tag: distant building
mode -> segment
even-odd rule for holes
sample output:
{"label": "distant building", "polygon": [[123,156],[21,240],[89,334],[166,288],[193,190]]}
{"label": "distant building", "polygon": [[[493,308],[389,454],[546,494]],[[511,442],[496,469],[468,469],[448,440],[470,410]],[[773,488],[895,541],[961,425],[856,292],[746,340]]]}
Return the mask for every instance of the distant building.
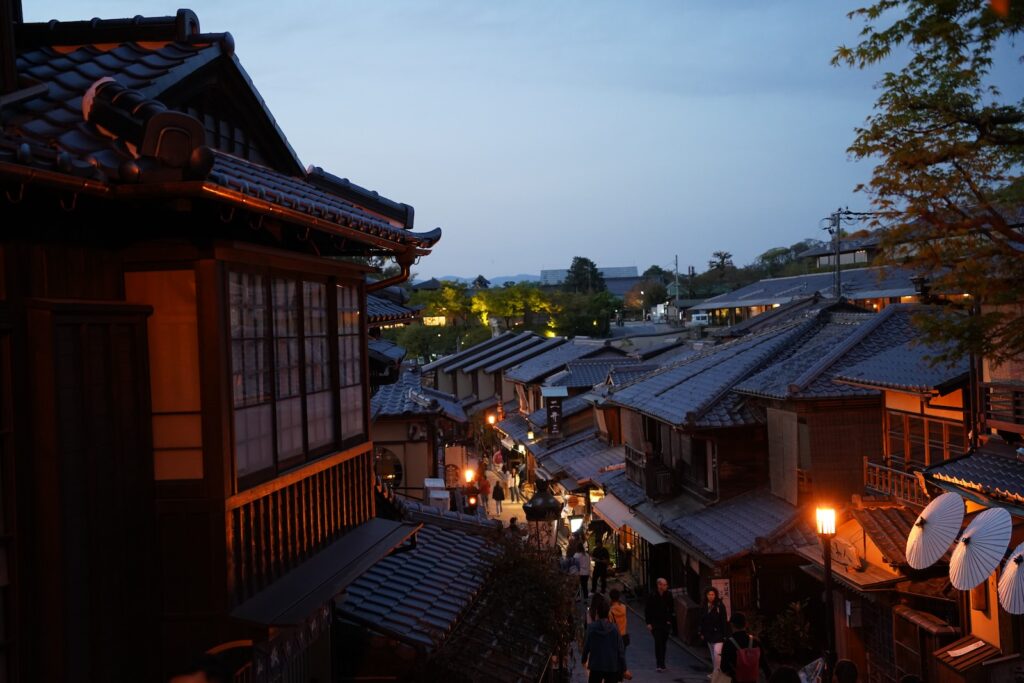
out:
{"label": "distant building", "polygon": [[[879,251],[881,234],[877,232],[865,236],[840,239],[839,250],[839,265],[862,264],[868,264],[873,262]],[[798,258],[803,261],[813,260],[816,267],[823,267],[834,266],[836,249],[834,242],[829,242],[800,253]]]}
{"label": "distant building", "polygon": [[[639,282],[639,274],[636,266],[630,266],[626,267],[599,267],[598,270],[606,282],[611,279],[632,278],[636,278]],[[550,269],[548,270],[541,270],[540,277],[540,282],[542,286],[556,286],[562,284],[568,275],[568,269]]]}

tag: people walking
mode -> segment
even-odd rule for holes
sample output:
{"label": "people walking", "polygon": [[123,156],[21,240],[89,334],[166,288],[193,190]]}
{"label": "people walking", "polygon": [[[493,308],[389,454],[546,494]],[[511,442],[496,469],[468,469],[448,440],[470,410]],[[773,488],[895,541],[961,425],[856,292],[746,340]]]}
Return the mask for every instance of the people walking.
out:
{"label": "people walking", "polygon": [[518,485],[518,476],[516,470],[510,467],[507,477],[507,482],[509,490],[510,501],[514,503],[522,502],[520,492]]}
{"label": "people walking", "polygon": [[712,587],[706,591],[706,598],[702,606],[699,627],[699,634],[702,641],[707,645],[712,665],[712,672],[719,669],[723,643],[729,633],[727,610],[716,588]]}
{"label": "people walking", "polygon": [[763,671],[766,678],[771,678],[771,673],[761,653],[760,643],[756,637],[746,631],[746,619],[744,613],[734,612],[731,616],[729,622],[733,629],[732,634],[724,640],[720,662],[720,670],[732,679],[733,683],[757,683],[759,676],[759,671]]}
{"label": "people walking", "polygon": [[578,572],[580,585],[580,589],[583,599],[587,600],[589,596],[588,585],[589,580],[592,573],[591,562],[591,557],[588,553],[585,544],[581,543],[578,547],[575,557],[578,568]]}
{"label": "people walking", "polygon": [[609,620],[616,625],[622,638],[624,647],[628,647],[630,643],[628,631],[628,621],[626,607],[621,601],[621,595],[620,591],[616,589],[612,589],[609,593],[609,598],[610,602],[609,609]]}
{"label": "people walking", "polygon": [[591,592],[596,592],[598,582],[601,582],[601,593],[607,592],[607,577],[610,560],[610,555],[608,549],[604,547],[600,539],[598,539],[593,553],[594,565],[594,570],[591,581]]}
{"label": "people walking", "polygon": [[491,491],[491,484],[486,476],[482,476],[479,478],[478,493],[480,504],[485,513],[488,511],[488,504]]}
{"label": "people walking", "polygon": [[495,481],[493,488],[492,497],[495,503],[496,516],[502,514],[502,503],[505,498],[505,491],[500,481]]}
{"label": "people walking", "polygon": [[645,619],[648,630],[652,633],[654,640],[657,671],[661,672],[666,670],[666,647],[674,616],[674,607],[672,595],[668,592],[668,581],[663,578],[658,578],[656,584],[658,589],[648,597],[645,606]]}
{"label": "people walking", "polygon": [[617,683],[627,676],[624,646],[617,627],[609,621],[609,606],[603,599],[597,607],[597,620],[588,626],[581,654],[583,665],[589,669],[588,683]]}

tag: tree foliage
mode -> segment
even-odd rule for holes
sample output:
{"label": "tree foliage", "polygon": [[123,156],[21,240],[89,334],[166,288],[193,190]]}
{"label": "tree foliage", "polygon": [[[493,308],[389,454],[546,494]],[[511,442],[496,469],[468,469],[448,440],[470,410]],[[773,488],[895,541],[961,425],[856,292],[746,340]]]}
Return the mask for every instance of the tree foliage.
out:
{"label": "tree foliage", "polygon": [[588,258],[578,256],[574,257],[563,285],[564,292],[591,293],[604,291],[606,287],[604,280],[595,263]]}
{"label": "tree foliage", "polygon": [[[958,309],[968,309],[973,302],[956,296],[942,315],[922,321],[926,338],[932,342],[953,342],[952,356],[980,353],[999,363],[1024,352],[1024,323],[1011,306],[1024,300],[1024,235],[1019,211],[1024,195],[1021,171],[1024,160],[1024,100],[1012,100],[999,88],[994,69],[998,50],[1024,30],[1024,2],[1011,2],[1004,15],[994,12],[988,0],[880,0],[850,13],[850,18],[864,21],[859,44],[838,47],[832,63],[862,68],[899,59],[903,63],[882,77],[875,109],[858,130],[849,151],[857,158],[876,161],[870,182],[858,188],[868,193],[878,214],[878,223],[889,227],[882,245],[887,262],[905,264],[929,279],[935,293],[968,293],[983,307],[984,315],[955,315]],[[997,72],[1007,74],[1016,92],[1022,77],[1019,59],[1015,65],[1007,62]]]}
{"label": "tree foliage", "polygon": [[620,306],[618,298],[606,291],[589,294],[566,292],[559,293],[553,297],[552,315],[555,331],[559,334],[569,337],[581,336],[604,337],[610,334],[611,320]]}

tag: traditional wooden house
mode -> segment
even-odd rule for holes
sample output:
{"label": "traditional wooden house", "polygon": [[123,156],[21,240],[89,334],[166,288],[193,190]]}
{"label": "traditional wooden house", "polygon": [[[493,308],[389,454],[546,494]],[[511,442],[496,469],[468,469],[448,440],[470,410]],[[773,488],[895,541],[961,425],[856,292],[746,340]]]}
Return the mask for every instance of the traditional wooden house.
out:
{"label": "traditional wooden house", "polygon": [[[412,368],[406,368],[397,382],[380,388],[371,400],[371,436],[374,443],[376,470],[383,483],[396,493],[419,499],[424,499],[424,479],[429,478],[446,479],[452,487],[460,484],[460,474],[466,466],[464,442],[468,439],[466,413],[454,396],[421,385],[419,372]],[[454,476],[446,475],[454,470]]]}
{"label": "traditional wooden house", "polygon": [[[158,680],[167,667],[209,649],[242,649],[252,680],[331,679],[333,599],[364,562],[387,553],[415,532],[416,525],[374,518],[372,445],[368,437],[367,291],[399,282],[440,237],[440,231],[413,232],[413,209],[314,168],[304,169],[235,55],[230,33],[201,33],[197,16],[187,9],[169,17],[26,24],[17,2],[0,1],[0,197],[6,229],[0,247],[0,362],[2,366],[4,546],[3,679],[28,681]],[[366,268],[342,257],[392,256],[402,268],[400,276],[367,285]]]}

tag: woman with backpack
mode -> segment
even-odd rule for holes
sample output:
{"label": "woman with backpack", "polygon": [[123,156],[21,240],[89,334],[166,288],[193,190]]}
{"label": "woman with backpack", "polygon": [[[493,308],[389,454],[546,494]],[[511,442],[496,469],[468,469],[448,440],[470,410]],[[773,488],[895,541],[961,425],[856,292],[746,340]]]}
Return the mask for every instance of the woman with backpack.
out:
{"label": "woman with backpack", "polygon": [[757,683],[759,676],[759,671],[763,671],[767,679],[771,675],[761,651],[760,642],[756,637],[746,631],[746,619],[744,614],[735,611],[729,621],[734,630],[730,636],[724,641],[721,654],[720,671],[731,678],[733,683]]}
{"label": "woman with backpack", "polygon": [[725,606],[716,588],[710,587],[706,592],[706,600],[702,606],[699,627],[699,634],[702,641],[707,645],[712,663],[712,672],[720,668],[720,662],[723,643],[729,633],[728,619]]}

